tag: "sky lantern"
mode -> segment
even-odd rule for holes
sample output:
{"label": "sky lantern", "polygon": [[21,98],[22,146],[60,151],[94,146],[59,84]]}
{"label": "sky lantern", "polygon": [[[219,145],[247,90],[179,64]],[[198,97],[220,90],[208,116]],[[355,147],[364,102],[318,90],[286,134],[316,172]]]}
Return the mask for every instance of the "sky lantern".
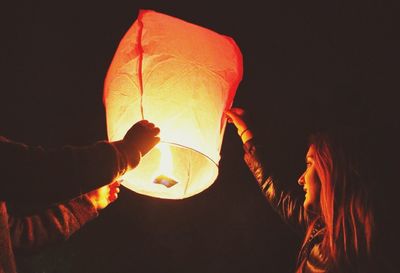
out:
{"label": "sky lantern", "polygon": [[183,199],[201,192],[210,186],[217,178],[221,147],[226,124],[226,119],[223,112],[231,107],[238,86],[242,78],[242,56],[240,50],[232,38],[168,15],[149,10],[141,10],[136,20],[121,40],[109,68],[105,81],[104,92],[108,137],[110,141],[121,140],[131,125],[145,118],[160,128],[161,142],[150,152],[143,157],[138,167],[124,175],[124,186],[138,193],[160,198],[173,199]]}

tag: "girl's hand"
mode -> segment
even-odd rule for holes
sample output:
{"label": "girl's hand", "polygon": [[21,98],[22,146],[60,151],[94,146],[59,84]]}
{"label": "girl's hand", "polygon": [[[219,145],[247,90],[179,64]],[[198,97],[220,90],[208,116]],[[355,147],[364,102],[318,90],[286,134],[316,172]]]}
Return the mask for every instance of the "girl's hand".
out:
{"label": "girl's hand", "polygon": [[118,197],[119,189],[120,185],[120,181],[114,181],[114,182],[92,191],[88,193],[87,194],[94,207],[98,210],[104,209],[106,207],[111,203],[115,201]]}
{"label": "girl's hand", "polygon": [[227,115],[228,119],[228,123],[233,123],[237,129],[237,132],[241,139],[243,143],[244,143],[253,138],[253,135],[248,126],[248,123],[246,119],[246,115],[245,111],[241,108],[231,108],[230,110],[226,110],[225,113]]}

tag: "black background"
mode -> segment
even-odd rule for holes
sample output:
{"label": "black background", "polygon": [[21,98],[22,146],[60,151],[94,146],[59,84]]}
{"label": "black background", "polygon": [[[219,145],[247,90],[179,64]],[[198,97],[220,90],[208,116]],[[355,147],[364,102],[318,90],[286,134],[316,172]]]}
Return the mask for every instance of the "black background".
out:
{"label": "black background", "polygon": [[[106,138],[105,116],[102,101],[102,92],[104,77],[120,40],[136,18],[139,9],[153,9],[211,29],[234,38],[242,51],[244,60],[244,76],[236,95],[234,105],[246,108],[254,119],[254,130],[270,145],[271,155],[282,166],[278,172],[294,188],[304,166],[305,142],[307,134],[316,128],[340,125],[344,128],[362,128],[367,135],[377,137],[375,149],[385,151],[375,160],[382,172],[379,188],[383,190],[382,200],[392,200],[399,178],[395,171],[399,163],[392,144],[396,143],[399,130],[399,101],[396,95],[399,91],[399,34],[396,25],[399,9],[395,1],[344,1],[333,3],[326,1],[196,1],[114,1],[21,1],[1,4],[1,134],[19,141],[51,148],[67,144],[82,145]],[[284,225],[265,201],[242,159],[242,147],[233,127],[228,126],[221,152],[220,175],[209,189],[191,198],[177,201],[156,199],[140,195],[123,188],[119,199],[102,212],[100,217],[86,225],[68,241],[31,255],[18,257],[19,272],[73,272],[92,273],[159,272],[287,272],[293,270],[301,238]],[[387,211],[389,221],[385,235],[390,238],[395,234],[392,227],[395,217]]]}

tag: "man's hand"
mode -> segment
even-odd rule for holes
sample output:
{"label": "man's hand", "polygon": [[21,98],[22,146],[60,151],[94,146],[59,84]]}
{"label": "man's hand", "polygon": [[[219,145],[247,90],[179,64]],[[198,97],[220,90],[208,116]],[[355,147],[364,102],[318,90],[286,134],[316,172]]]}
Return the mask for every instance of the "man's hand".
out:
{"label": "man's hand", "polygon": [[161,139],[157,136],[161,130],[153,124],[146,120],[141,120],[133,125],[128,131],[125,136],[123,140],[124,143],[127,148],[132,147],[138,147],[142,157],[149,152]]}
{"label": "man's hand", "polygon": [[128,169],[132,169],[136,167],[139,163],[141,157],[148,153],[160,140],[158,136],[160,129],[153,124],[146,120],[141,120],[133,125],[127,132],[122,140],[114,142],[113,143],[117,148],[120,152],[124,154],[128,162]]}

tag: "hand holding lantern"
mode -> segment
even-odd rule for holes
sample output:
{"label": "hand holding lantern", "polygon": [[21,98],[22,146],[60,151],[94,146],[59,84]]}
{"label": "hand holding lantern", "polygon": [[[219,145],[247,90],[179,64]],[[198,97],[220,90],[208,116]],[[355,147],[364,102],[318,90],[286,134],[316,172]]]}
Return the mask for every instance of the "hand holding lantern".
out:
{"label": "hand holding lantern", "polygon": [[88,198],[96,209],[96,210],[100,210],[105,208],[111,203],[115,201],[118,197],[120,182],[121,181],[114,181],[114,182],[87,193]]}
{"label": "hand holding lantern", "polygon": [[243,143],[245,143],[252,138],[253,138],[253,134],[249,128],[249,122],[246,117],[246,112],[241,108],[231,108],[230,110],[226,110],[225,113],[227,115],[228,119],[228,123],[233,123],[237,129],[238,134],[240,137]]}
{"label": "hand holding lantern", "polygon": [[160,133],[160,129],[150,122],[146,120],[141,120],[134,124],[127,132],[122,140],[114,142],[113,143],[120,152],[124,154],[128,162],[128,169],[134,168],[139,164],[140,158],[149,152],[160,140],[160,138],[156,136]]}

